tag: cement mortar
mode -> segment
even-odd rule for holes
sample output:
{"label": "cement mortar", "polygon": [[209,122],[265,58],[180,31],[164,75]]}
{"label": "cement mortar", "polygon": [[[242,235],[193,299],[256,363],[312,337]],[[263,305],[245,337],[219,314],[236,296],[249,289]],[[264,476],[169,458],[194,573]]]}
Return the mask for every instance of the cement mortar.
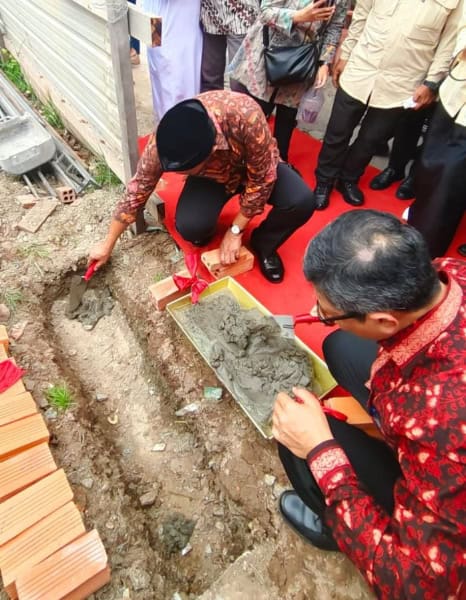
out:
{"label": "cement mortar", "polygon": [[308,355],[291,340],[281,337],[280,329],[274,319],[264,316],[256,309],[243,309],[231,293],[227,291],[208,297],[184,311],[178,316],[198,347],[219,377],[250,416],[265,432],[269,434],[271,414],[276,395],[280,391],[291,392],[292,386],[313,387],[313,371]]}
{"label": "cement mortar", "polygon": [[87,289],[84,293],[80,305],[74,310],[67,310],[66,315],[69,319],[77,319],[88,330],[93,329],[99,320],[104,316],[109,316],[113,310],[114,302],[109,287],[101,289]]}

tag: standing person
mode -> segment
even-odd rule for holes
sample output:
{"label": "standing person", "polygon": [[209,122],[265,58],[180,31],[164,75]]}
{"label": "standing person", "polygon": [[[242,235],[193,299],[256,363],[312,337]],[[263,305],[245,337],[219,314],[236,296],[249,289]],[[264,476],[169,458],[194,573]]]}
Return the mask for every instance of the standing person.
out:
{"label": "standing person", "polygon": [[279,444],[279,455],[294,489],[281,494],[280,509],[287,524],[318,548],[343,551],[359,569],[380,600],[414,599],[418,600],[463,599],[466,592],[466,305],[466,261],[448,259],[433,266],[425,242],[419,232],[385,212],[359,210],[344,213],[311,240],[304,259],[304,275],[314,285],[319,318],[326,324],[341,327],[324,340],[324,356],[335,379],[372,413],[384,441],[373,438],[358,428],[325,415],[317,398],[305,390],[294,390],[304,403],[300,404],[283,392],[278,395],[273,416],[273,433]]}
{"label": "standing person", "polygon": [[225,233],[220,248],[220,259],[223,264],[232,264],[238,259],[244,232],[254,217],[263,213],[267,203],[273,207],[267,216],[251,233],[250,244],[256,255],[262,275],[271,283],[280,283],[284,276],[284,267],[277,250],[289,237],[311,217],[314,209],[313,193],[300,176],[287,164],[280,162],[276,141],[271,135],[266,119],[257,103],[247,95],[222,90],[203,93],[196,98],[179,103],[164,115],[155,133],[151,136],[138,164],[136,174],[127,186],[126,192],[116,207],[107,238],[92,248],[89,259],[98,261],[97,268],[107,261],[119,236],[135,220],[138,209],[145,204],[165,170],[188,175],[176,207],[175,226],[182,237],[197,246],[206,245],[215,233],[219,215],[224,205],[236,194],[240,193],[240,209]]}
{"label": "standing person", "polygon": [[[384,190],[397,181],[401,181],[395,193],[396,197],[402,200],[414,199],[414,180],[416,163],[421,153],[426,133],[435,105],[433,104],[424,109],[417,111],[409,109],[402,115],[397,125],[387,167],[372,179],[369,185],[372,190]],[[406,168],[412,160],[408,174]]]}
{"label": "standing person", "polygon": [[[203,33],[203,45],[201,71],[201,92],[224,89],[226,58],[228,54],[228,63],[232,60],[250,27],[254,23],[259,10],[260,0],[201,0],[201,22]],[[237,92],[246,93],[246,87],[231,78],[230,83],[230,89]]]}
{"label": "standing person", "polygon": [[466,19],[459,39],[456,56],[445,81],[440,88],[440,101],[434,115],[416,175],[415,184],[416,199],[409,209],[408,221],[422,233],[426,240],[432,257],[442,256],[446,253],[464,213],[466,205]]}
{"label": "standing person", "polygon": [[268,26],[270,46],[301,46],[305,40],[313,41],[320,31],[324,30],[320,54],[320,65],[314,87],[319,88],[325,85],[345,21],[349,0],[337,0],[334,6],[328,8],[326,0],[263,0],[258,18],[246,36],[227,72],[235,79],[244,84],[248,91],[259,103],[267,117],[276,109],[274,136],[277,140],[281,158],[288,163],[288,154],[291,137],[296,124],[297,110],[302,96],[313,82],[293,84],[275,88],[268,83],[265,66],[263,38],[263,28]]}
{"label": "standing person", "polygon": [[[317,182],[315,193],[317,208],[323,209],[328,206],[330,194],[335,184],[347,203],[358,207],[364,203],[364,196],[358,185],[359,180],[378,147],[392,137],[406,101],[412,98],[415,110],[420,110],[430,105],[435,99],[439,82],[444,78],[450,63],[464,0],[357,0],[348,34],[342,46],[340,58],[333,71],[334,82],[338,87],[315,173]],[[354,130],[362,118],[361,127],[354,143],[348,148]]]}
{"label": "standing person", "polygon": [[162,118],[166,111],[182,100],[195,96],[200,91],[200,73],[202,49],[202,32],[199,25],[200,11],[200,0],[143,0],[143,9],[149,13],[162,18],[162,43],[160,47],[148,48],[148,62],[152,89],[154,112],[158,119]]}

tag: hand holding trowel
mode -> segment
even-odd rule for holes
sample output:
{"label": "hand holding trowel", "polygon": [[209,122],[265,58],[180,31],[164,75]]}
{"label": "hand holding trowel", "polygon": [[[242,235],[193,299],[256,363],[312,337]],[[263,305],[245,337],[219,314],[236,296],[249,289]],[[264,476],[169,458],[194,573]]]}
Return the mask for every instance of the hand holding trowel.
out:
{"label": "hand holding trowel", "polygon": [[73,276],[71,283],[70,290],[68,312],[72,313],[78,308],[81,303],[82,298],[87,288],[88,282],[94,274],[95,272],[98,261],[94,259],[90,264],[88,268],[83,276],[77,275]]}

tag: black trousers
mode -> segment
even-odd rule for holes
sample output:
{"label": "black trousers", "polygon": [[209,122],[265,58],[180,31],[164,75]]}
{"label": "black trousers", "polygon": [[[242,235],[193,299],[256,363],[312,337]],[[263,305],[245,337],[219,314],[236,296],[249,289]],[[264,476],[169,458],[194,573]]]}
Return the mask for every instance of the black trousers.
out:
{"label": "black trousers", "polygon": [[[332,433],[346,453],[359,479],[368,492],[388,514],[392,514],[394,506],[393,491],[394,485],[401,473],[398,461],[390,448],[383,442],[369,436],[361,430],[344,422],[328,417]],[[368,380],[371,365],[376,356],[377,346],[375,342],[363,339],[338,329],[325,339],[323,347],[325,359],[331,372],[339,384],[352,394],[363,406],[367,406],[369,392],[364,383]],[[293,455],[286,447],[279,445],[279,455],[290,482],[304,503],[319,516],[323,516],[325,509],[324,498],[305,461]]]}
{"label": "black trousers", "polygon": [[[226,58],[228,54],[228,62],[230,63],[242,42],[244,35],[233,35],[211,34],[203,31],[203,46],[201,62],[201,92],[224,89]],[[235,92],[248,93],[246,87],[239,82],[230,78],[230,89]]]}
{"label": "black trousers", "polygon": [[406,110],[400,118],[396,127],[393,143],[388,166],[394,169],[399,176],[404,177],[406,173],[406,167],[410,161],[414,161],[410,170],[410,174],[414,173],[414,167],[421,153],[423,144],[419,145],[419,141],[423,133],[425,138],[425,132],[432,116],[435,105],[432,105],[422,110]]}
{"label": "black trousers", "polygon": [[[317,181],[331,183],[337,179],[355,183],[359,180],[375,153],[378,146],[387,142],[394,134],[397,123],[403,112],[403,108],[382,109],[370,107],[349,95],[340,87],[337,91],[324,138],[323,145],[319,155],[316,176]],[[362,119],[361,126],[356,140],[348,147],[355,128]]]}
{"label": "black trousers", "polygon": [[297,108],[294,108],[272,102],[268,102],[254,97],[254,99],[261,107],[267,118],[269,118],[275,107],[276,111],[274,129],[274,136],[276,139],[281,158],[286,162],[288,162],[288,156],[291,137],[296,125]]}
{"label": "black trousers", "polygon": [[442,256],[446,253],[464,213],[466,202],[466,127],[456,124],[453,118],[449,116],[440,101],[431,122],[422,153],[416,170],[415,183],[416,199],[410,208],[408,222],[419,230],[426,240],[432,257]]}
{"label": "black trousers", "polygon": [[[268,255],[274,251],[290,237],[293,232],[309,220],[315,208],[313,192],[299,175],[288,165],[284,163],[280,163],[277,168],[277,179],[268,203],[273,206],[267,217],[251,234],[251,242],[254,248]],[[226,192],[224,185],[206,178],[190,176],[187,180],[180,196],[176,210],[175,225],[177,230],[183,238],[199,246],[206,244],[214,235],[219,215],[223,207],[230,199],[231,195]]]}

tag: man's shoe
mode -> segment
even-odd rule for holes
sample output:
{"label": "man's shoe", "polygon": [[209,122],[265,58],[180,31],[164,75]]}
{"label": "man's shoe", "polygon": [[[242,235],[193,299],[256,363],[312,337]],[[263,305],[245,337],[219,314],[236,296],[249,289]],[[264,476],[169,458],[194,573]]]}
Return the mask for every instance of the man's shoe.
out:
{"label": "man's shoe", "polygon": [[283,518],[288,525],[305,540],[315,546],[323,550],[336,551],[340,551],[328,528],[323,522],[320,517],[304,504],[295,491],[289,490],[282,493],[279,502],[279,509]]}
{"label": "man's shoe", "polygon": [[284,267],[281,259],[277,252],[273,252],[270,254],[266,255],[259,250],[252,248],[258,260],[260,269],[264,277],[271,283],[280,283],[284,277]]}
{"label": "man's shoe", "polygon": [[369,185],[370,188],[374,190],[382,190],[387,188],[396,181],[399,181],[403,179],[403,175],[400,176],[392,167],[388,167],[379,174],[372,179]]}
{"label": "man's shoe", "polygon": [[466,257],[466,244],[461,244],[457,249],[458,252],[461,256]]}
{"label": "man's shoe", "polygon": [[409,175],[402,181],[397,190],[395,194],[397,198],[403,200],[407,200],[411,199],[415,197],[414,188],[414,176]]}
{"label": "man's shoe", "polygon": [[344,181],[339,181],[336,187],[336,189],[342,194],[344,201],[353,206],[360,206],[364,204],[364,196],[362,192],[356,183]]}
{"label": "man's shoe", "polygon": [[333,188],[333,184],[324,182],[318,182],[314,191],[315,207],[316,210],[323,210],[328,207],[329,203],[329,199]]}

